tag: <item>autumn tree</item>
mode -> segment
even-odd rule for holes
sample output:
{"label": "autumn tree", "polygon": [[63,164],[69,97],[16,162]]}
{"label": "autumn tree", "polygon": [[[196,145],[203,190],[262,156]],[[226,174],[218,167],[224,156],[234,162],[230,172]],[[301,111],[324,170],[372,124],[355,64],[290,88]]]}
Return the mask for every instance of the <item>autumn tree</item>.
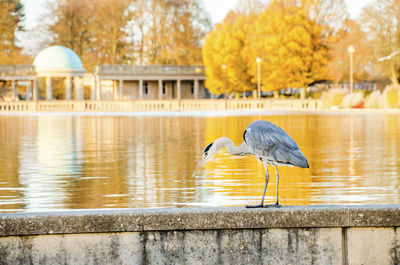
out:
{"label": "autumn tree", "polygon": [[237,4],[235,8],[235,12],[241,15],[246,15],[244,16],[252,15],[256,15],[261,12],[265,9],[267,5],[264,1],[260,0],[238,0]]}
{"label": "autumn tree", "polygon": [[172,32],[171,39],[172,46],[169,52],[169,56],[173,58],[173,64],[182,65],[197,65],[202,64],[202,46],[204,38],[211,28],[211,24],[209,16],[204,7],[202,1],[184,0],[174,1],[172,5],[171,3],[172,13],[174,19],[171,25]]}
{"label": "autumn tree", "polygon": [[49,44],[65,46],[76,52],[83,62],[87,70],[92,70],[93,66],[97,64],[96,60],[90,52],[92,48],[93,32],[90,31],[93,15],[94,0],[57,0],[54,2],[49,2],[49,13],[42,18],[41,31],[48,31],[52,37]]}
{"label": "autumn tree", "polygon": [[273,91],[290,87],[299,88],[305,88],[323,75],[325,66],[327,62],[327,49],[323,44],[321,36],[322,27],[311,20],[305,10],[300,8],[296,5],[289,5],[285,2],[277,1],[273,1],[265,11],[259,14],[255,23],[253,41],[250,42],[253,48],[250,48],[252,57],[249,61],[251,71],[249,73],[252,77],[254,82],[257,77],[256,62],[255,58],[258,56],[262,59],[261,64],[261,76],[262,90],[267,91]]}
{"label": "autumn tree", "polygon": [[129,7],[132,1],[130,0],[102,0],[96,1],[96,5],[93,9],[92,19],[89,28],[92,33],[91,48],[92,57],[97,59],[97,64],[120,64],[125,62],[126,57],[128,32],[124,29],[128,22],[132,19],[133,15]]}
{"label": "autumn tree", "polygon": [[[381,70],[390,80],[394,84],[399,84],[400,72],[400,4],[400,0],[382,0],[370,5],[363,9],[361,22],[367,27],[369,35],[375,45],[375,60]],[[379,58],[385,58],[380,60]]]}
{"label": "autumn tree", "polygon": [[229,93],[237,93],[247,91],[254,90],[255,86],[248,74],[249,69],[246,60],[245,46],[250,23],[250,16],[241,15],[231,11],[221,24],[218,24],[215,30],[208,35],[204,43],[203,52],[203,58],[206,69],[206,85],[214,94]]}
{"label": "autumn tree", "polygon": [[55,2],[49,3],[50,13],[47,15],[52,18],[48,23],[50,23],[49,28],[50,32],[52,32],[54,37],[54,43],[57,44],[68,47],[75,52],[82,58],[86,55],[89,45],[92,36],[89,27],[91,16],[92,1],[88,0],[56,0]]}
{"label": "autumn tree", "polygon": [[209,91],[215,94],[221,94],[225,92],[226,88],[226,80],[224,74],[225,74],[223,66],[223,59],[220,52],[217,47],[223,42],[222,36],[223,32],[223,28],[222,24],[217,24],[213,31],[208,34],[204,42],[203,49],[203,60],[205,67],[205,72],[206,78],[205,85]]}
{"label": "autumn tree", "polygon": [[133,19],[129,22],[128,26],[130,31],[130,37],[129,35],[130,41],[130,64],[138,63],[139,65],[143,65],[145,60],[145,35],[148,25],[148,16],[149,10],[148,5],[148,1],[144,0],[137,0],[133,6],[129,7],[132,9]]}
{"label": "autumn tree", "polygon": [[289,0],[287,1],[281,0],[282,3],[286,3],[287,5],[296,6],[300,9],[304,11],[306,15],[312,22],[321,27],[321,29],[318,33],[320,34],[321,39],[325,42],[330,40],[330,38],[335,36],[343,27],[345,22],[348,18],[349,15],[347,11],[345,1],[343,0]]}
{"label": "autumn tree", "polygon": [[124,28],[129,20],[132,18],[131,13],[128,8],[132,1],[128,0],[101,0],[97,1],[93,0],[57,0],[51,7],[51,11],[49,14],[51,24],[49,28],[53,35],[54,39],[53,43],[69,47],[79,55],[89,71],[94,65],[101,64],[119,64],[124,62],[127,44],[126,39],[128,35]]}
{"label": "autumn tree", "polygon": [[95,64],[164,64],[193,65],[202,63],[201,49],[204,38],[211,28],[209,16],[202,5],[202,0],[70,0],[56,0],[46,19],[51,22],[49,28],[53,39],[52,44],[58,44],[69,47],[80,56],[85,66],[89,71]]}
{"label": "autumn tree", "polygon": [[353,20],[347,20],[341,32],[336,35],[336,40],[330,43],[329,55],[330,59],[327,67],[328,71],[327,79],[336,83],[349,82],[350,56],[348,52],[348,48],[350,45],[354,46],[356,51],[353,57],[354,73],[354,80],[371,80],[376,79],[379,72],[376,68],[376,64],[374,64],[374,43],[368,38],[367,33],[362,30],[360,24]]}
{"label": "autumn tree", "polygon": [[22,29],[21,23],[24,17],[23,10],[23,6],[19,0],[0,0],[0,64],[15,64],[20,63],[24,61],[24,57],[20,53],[22,49],[16,46],[16,39],[15,35],[16,31],[21,31]]}
{"label": "autumn tree", "polygon": [[150,64],[166,64],[189,65],[202,64],[201,52],[202,42],[205,36],[209,31],[211,27],[210,19],[208,14],[203,6],[201,1],[197,0],[182,0],[178,1],[168,0],[153,0],[147,1],[147,23],[145,26],[145,33],[143,34],[142,41],[144,40],[144,49]]}
{"label": "autumn tree", "polygon": [[[244,91],[256,89],[258,77],[258,65],[256,61],[257,57],[261,58],[261,90],[266,91],[276,91],[290,87],[302,89],[302,95],[305,95],[305,88],[316,81],[326,79],[327,74],[326,69],[330,41],[339,32],[338,28],[342,23],[343,16],[335,13],[345,4],[342,0],[337,1],[331,0],[272,0],[264,10],[256,10],[244,0],[241,3],[245,10],[237,15],[233,23],[231,23],[232,18],[227,17],[206,39],[203,49],[204,62],[206,67],[207,87],[213,91],[221,92]],[[221,69],[220,64],[226,66]]]}

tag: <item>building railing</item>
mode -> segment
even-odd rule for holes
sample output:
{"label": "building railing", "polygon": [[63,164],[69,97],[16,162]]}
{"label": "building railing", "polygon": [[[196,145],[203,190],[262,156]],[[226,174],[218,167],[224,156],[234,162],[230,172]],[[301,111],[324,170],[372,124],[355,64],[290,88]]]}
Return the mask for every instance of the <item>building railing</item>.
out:
{"label": "building railing", "polygon": [[271,109],[276,110],[315,110],[321,107],[320,101],[311,99],[303,100],[296,99],[292,100],[222,100],[200,99],[196,100],[188,99],[183,100],[112,100],[108,101],[86,100],[62,100],[44,101],[46,100],[33,101],[0,102],[0,113],[11,112],[121,112],[171,111],[194,111],[231,110],[267,110]]}
{"label": "building railing", "polygon": [[148,66],[126,65],[100,65],[96,67],[96,73],[101,75],[102,74],[161,74],[199,74],[204,75],[204,66],[178,66],[172,65],[170,66],[166,65],[160,66]]}
{"label": "building railing", "polygon": [[34,75],[35,73],[35,67],[31,65],[0,65],[0,77],[3,76],[15,76]]}

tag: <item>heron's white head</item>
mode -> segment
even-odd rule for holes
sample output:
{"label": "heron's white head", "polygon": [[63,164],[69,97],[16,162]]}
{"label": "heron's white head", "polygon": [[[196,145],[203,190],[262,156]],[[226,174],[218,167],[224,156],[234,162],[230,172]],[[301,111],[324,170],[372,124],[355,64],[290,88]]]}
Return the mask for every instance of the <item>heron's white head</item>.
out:
{"label": "heron's white head", "polygon": [[195,175],[199,169],[200,169],[203,164],[205,165],[205,163],[213,158],[218,151],[220,149],[213,143],[211,143],[204,149],[202,157],[195,170],[193,174],[194,177]]}

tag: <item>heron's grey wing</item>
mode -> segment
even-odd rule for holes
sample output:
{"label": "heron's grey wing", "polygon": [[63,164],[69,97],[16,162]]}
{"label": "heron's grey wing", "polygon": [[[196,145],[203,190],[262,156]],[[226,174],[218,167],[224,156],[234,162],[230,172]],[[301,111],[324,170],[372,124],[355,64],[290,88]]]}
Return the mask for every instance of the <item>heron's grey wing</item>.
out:
{"label": "heron's grey wing", "polygon": [[267,157],[277,163],[292,165],[303,167],[308,167],[308,163],[306,158],[300,151],[298,146],[290,136],[283,130],[279,127],[266,121],[257,121],[250,124],[247,128],[244,134],[244,139],[246,143],[256,156],[260,156]]}
{"label": "heron's grey wing", "polygon": [[290,149],[299,149],[297,145],[291,137],[283,130],[279,127],[269,122],[265,121],[257,121],[250,124],[246,129],[244,135],[244,139],[247,145],[256,153],[260,155],[266,155],[264,153],[269,151],[273,146],[277,145],[284,146]]}

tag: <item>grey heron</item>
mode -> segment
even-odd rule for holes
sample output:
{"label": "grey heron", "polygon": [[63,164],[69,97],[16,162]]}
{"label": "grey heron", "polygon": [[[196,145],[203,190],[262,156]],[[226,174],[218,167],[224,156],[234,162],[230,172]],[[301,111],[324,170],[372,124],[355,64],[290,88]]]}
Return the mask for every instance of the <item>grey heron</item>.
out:
{"label": "grey heron", "polygon": [[247,206],[247,208],[251,208],[264,207],[264,199],[269,180],[268,165],[274,166],[276,171],[276,202],[272,205],[278,207],[280,206],[278,198],[279,179],[278,166],[294,166],[302,168],[309,168],[308,161],[295,142],[285,131],[276,125],[264,120],[257,120],[248,125],[243,135],[244,142],[239,146],[235,146],[230,138],[222,137],[210,144],[204,149],[202,157],[193,174],[193,177],[200,167],[206,162],[213,158],[216,153],[222,148],[225,147],[228,153],[234,155],[253,155],[263,163],[265,168],[265,184],[260,204]]}

